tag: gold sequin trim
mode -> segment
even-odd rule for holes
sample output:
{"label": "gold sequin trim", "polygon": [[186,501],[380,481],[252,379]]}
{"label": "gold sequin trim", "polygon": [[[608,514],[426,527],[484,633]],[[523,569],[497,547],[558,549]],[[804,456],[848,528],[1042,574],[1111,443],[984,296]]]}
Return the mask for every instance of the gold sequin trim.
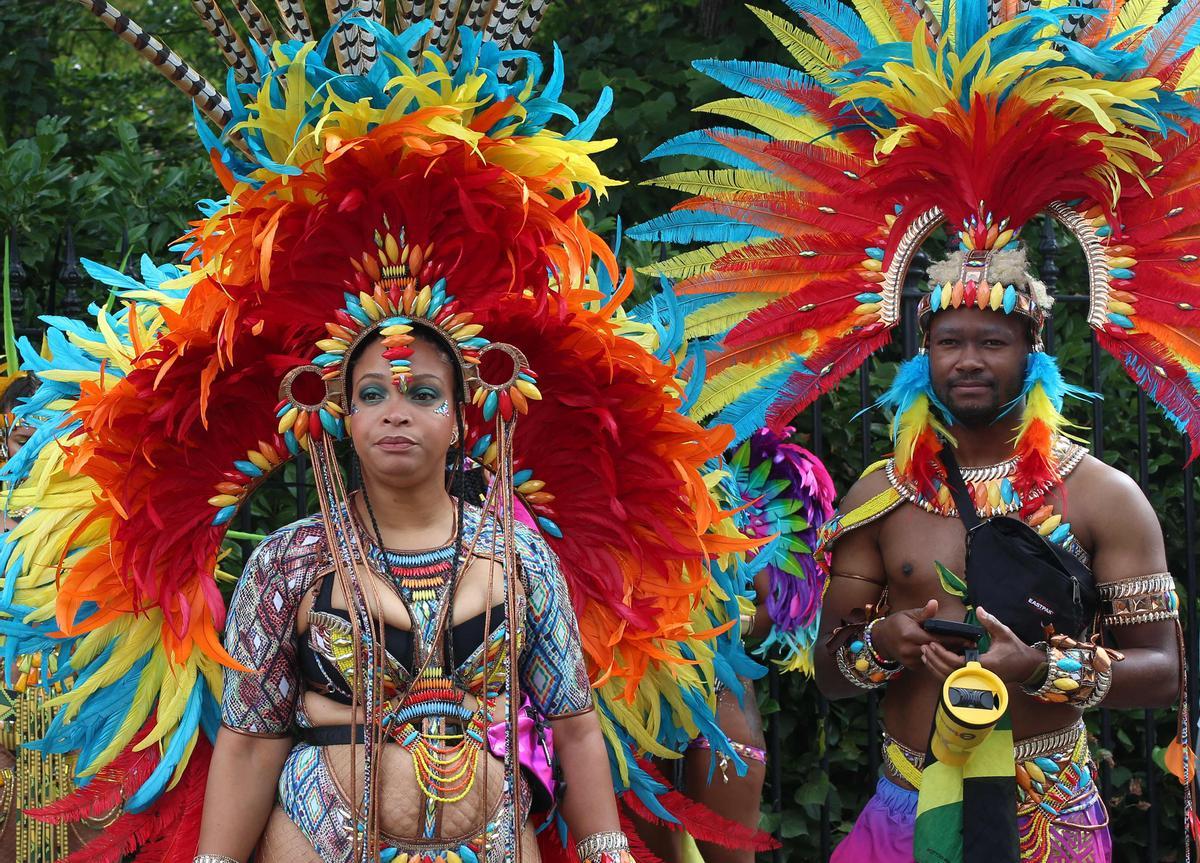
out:
{"label": "gold sequin trim", "polygon": [[1098,589],[1102,605],[1102,623],[1106,626],[1130,625],[1168,620],[1177,620],[1179,616],[1179,606],[1175,582],[1170,573],[1165,572],[1131,578],[1099,585]]}

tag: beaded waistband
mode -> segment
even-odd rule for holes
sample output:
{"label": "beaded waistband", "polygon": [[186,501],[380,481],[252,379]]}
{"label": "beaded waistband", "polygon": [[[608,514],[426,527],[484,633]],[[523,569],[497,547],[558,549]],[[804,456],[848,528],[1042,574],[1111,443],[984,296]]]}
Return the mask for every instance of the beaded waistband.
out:
{"label": "beaded waistband", "polygon": [[[1019,763],[1041,758],[1056,762],[1070,761],[1080,757],[1080,740],[1087,740],[1084,722],[1080,720],[1069,726],[1014,742],[1014,760]],[[903,769],[897,762],[896,755],[902,756],[905,761],[918,771],[923,767],[926,754],[906,746],[885,732],[882,737],[883,759],[893,777],[904,779],[912,784],[909,771]]]}

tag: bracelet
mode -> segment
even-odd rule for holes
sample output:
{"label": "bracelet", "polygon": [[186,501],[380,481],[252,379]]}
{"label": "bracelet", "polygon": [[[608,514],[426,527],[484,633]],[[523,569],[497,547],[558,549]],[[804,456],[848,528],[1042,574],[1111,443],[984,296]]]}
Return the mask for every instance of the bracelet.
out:
{"label": "bracelet", "polygon": [[902,672],[902,667],[897,663],[890,663],[886,666],[877,661],[874,651],[868,647],[867,627],[863,627],[862,638],[853,638],[839,648],[836,653],[836,660],[839,671],[849,681],[861,689],[870,690],[880,687]]}
{"label": "bracelet", "polygon": [[879,666],[886,670],[899,670],[901,666],[900,663],[886,658],[874,647],[872,639],[872,630],[874,626],[885,618],[879,617],[871,621],[865,626],[863,634],[865,644],[870,655]]}
{"label": "bracelet", "polygon": [[576,852],[581,863],[620,863],[629,853],[629,844],[626,835],[620,831],[611,831],[591,834],[578,842],[576,846]]}
{"label": "bracelet", "polygon": [[1079,642],[1067,636],[1058,635],[1052,637],[1049,642],[1040,642],[1032,646],[1046,650],[1046,671],[1044,679],[1035,688],[1030,681],[1021,687],[1031,697],[1049,703],[1065,703],[1083,709],[1098,705],[1108,693],[1112,683],[1111,664],[1124,658],[1119,652],[1107,649],[1093,642]]}
{"label": "bracelet", "polygon": [[235,859],[224,855],[208,854],[198,854],[193,858],[193,863],[240,863]]}

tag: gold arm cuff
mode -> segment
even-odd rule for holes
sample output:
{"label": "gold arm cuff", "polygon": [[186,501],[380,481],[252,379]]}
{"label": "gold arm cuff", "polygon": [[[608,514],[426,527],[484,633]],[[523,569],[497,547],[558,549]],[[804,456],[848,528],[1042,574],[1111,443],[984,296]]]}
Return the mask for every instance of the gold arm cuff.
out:
{"label": "gold arm cuff", "polygon": [[1179,620],[1179,603],[1174,579],[1169,572],[1162,572],[1105,583],[1097,586],[1101,602],[1101,621],[1103,625],[1109,627],[1147,623],[1165,620]]}

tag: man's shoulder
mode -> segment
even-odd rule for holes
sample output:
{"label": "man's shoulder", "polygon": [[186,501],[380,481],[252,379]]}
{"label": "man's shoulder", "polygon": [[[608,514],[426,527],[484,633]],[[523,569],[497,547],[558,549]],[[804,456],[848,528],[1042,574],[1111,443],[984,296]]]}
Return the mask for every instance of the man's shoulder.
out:
{"label": "man's shoulder", "polygon": [[1145,497],[1138,484],[1129,474],[1089,454],[1084,457],[1068,477],[1068,487],[1075,500],[1071,503],[1106,507],[1135,500],[1141,500]]}
{"label": "man's shoulder", "polygon": [[843,513],[847,513],[864,504],[889,488],[891,484],[884,468],[885,462],[879,462],[863,473],[850,488],[840,502],[839,511]]}

